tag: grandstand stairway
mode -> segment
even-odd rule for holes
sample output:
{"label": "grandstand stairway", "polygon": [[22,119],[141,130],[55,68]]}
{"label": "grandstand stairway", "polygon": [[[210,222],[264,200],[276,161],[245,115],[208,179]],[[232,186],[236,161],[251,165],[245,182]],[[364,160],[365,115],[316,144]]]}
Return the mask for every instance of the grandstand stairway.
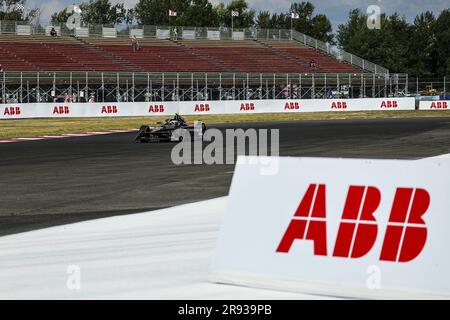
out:
{"label": "grandstand stairway", "polygon": [[291,41],[268,40],[259,42],[268,47],[272,48],[281,54],[291,57],[298,61],[302,61],[309,66],[309,62],[312,60],[316,61],[317,67],[313,72],[344,73],[360,73],[364,70],[339,60],[332,56],[310,47],[306,46],[299,42],[293,40]]}
{"label": "grandstand stairway", "polygon": [[211,64],[215,66],[222,72],[239,72],[239,70],[234,69],[232,66],[220,61],[216,60],[207,54],[199,51],[192,47],[185,45],[182,41],[174,40],[170,40],[184,50],[188,55],[196,56],[200,59],[204,60]]}
{"label": "grandstand stairway", "polygon": [[[283,51],[278,49],[280,45],[280,40],[275,40],[273,44],[273,42],[269,42],[257,40],[260,44],[270,50],[274,53],[282,56],[285,58],[306,68],[311,72],[323,72],[321,68],[317,68],[314,70],[310,68],[310,62],[293,55],[292,55],[288,52]],[[293,41],[289,41],[289,45],[292,46]],[[282,45],[287,42],[282,41]],[[299,43],[297,44],[299,45],[304,46]],[[276,46],[274,46],[274,43],[276,43]]]}
{"label": "grandstand stairway", "polygon": [[[132,64],[128,61],[114,55],[100,47],[93,45],[87,41],[81,38],[77,38],[81,46],[87,50],[97,53],[105,58],[105,61],[109,61],[116,66],[123,69],[119,71],[128,71],[137,72],[141,71],[140,68]],[[110,71],[112,70],[107,70]]]}

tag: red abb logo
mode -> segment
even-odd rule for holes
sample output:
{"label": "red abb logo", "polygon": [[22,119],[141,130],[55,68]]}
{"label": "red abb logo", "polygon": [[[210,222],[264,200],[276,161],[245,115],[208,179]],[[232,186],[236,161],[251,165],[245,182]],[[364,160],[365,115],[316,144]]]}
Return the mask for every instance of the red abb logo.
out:
{"label": "red abb logo", "polygon": [[69,114],[70,112],[69,106],[55,106],[53,110],[53,114]]}
{"label": "red abb logo", "polygon": [[195,107],[194,112],[209,112],[210,110],[210,105],[208,104],[197,104]]}
{"label": "red abb logo", "polygon": [[19,115],[21,114],[21,110],[20,107],[6,107],[4,110],[4,115]]}
{"label": "red abb logo", "polygon": [[382,101],[381,106],[381,108],[397,108],[398,106],[398,102],[396,101]]}
{"label": "red abb logo", "polygon": [[430,109],[447,109],[448,107],[447,102],[443,101],[445,102],[432,102]]}
{"label": "red abb logo", "polygon": [[285,107],[284,109],[287,110],[296,110],[300,109],[300,106],[298,102],[286,102]]}
{"label": "red abb logo", "polygon": [[[380,256],[381,261],[407,262],[416,258],[421,252],[426,242],[427,236],[427,228],[422,217],[428,209],[430,202],[430,195],[425,189],[409,188],[398,188],[395,194],[385,235]],[[357,258],[364,257],[372,248],[378,235],[378,225],[374,215],[381,201],[381,192],[374,186],[350,186],[347,195],[333,252],[334,257]],[[295,240],[309,240],[314,242],[314,255],[328,256],[326,233],[326,185],[311,184],[305,194],[277,249],[281,253],[288,253]]]}
{"label": "red abb logo", "polygon": [[148,112],[151,113],[160,113],[164,112],[164,105],[150,105],[149,108]]}
{"label": "red abb logo", "polygon": [[240,109],[240,111],[251,111],[255,110],[255,106],[254,103],[242,103]]}
{"label": "red abb logo", "polygon": [[346,102],[333,102],[331,106],[331,109],[347,109],[347,105]]}
{"label": "red abb logo", "polygon": [[104,114],[104,113],[109,114],[115,113],[114,114],[118,112],[118,110],[117,106],[113,105],[111,106],[103,106],[102,109],[101,113]]}

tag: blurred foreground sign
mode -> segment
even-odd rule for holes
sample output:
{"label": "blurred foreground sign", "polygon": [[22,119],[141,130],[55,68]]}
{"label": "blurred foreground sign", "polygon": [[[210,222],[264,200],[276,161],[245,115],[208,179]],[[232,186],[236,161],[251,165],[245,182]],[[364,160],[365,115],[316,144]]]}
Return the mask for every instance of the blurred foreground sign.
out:
{"label": "blurred foreground sign", "polygon": [[[228,208],[222,224],[211,280],[215,282],[318,294],[362,298],[403,298],[450,297],[450,235],[448,231],[450,227],[450,161],[415,161],[303,158],[272,158],[240,157],[234,175],[231,187]],[[265,175],[262,169],[268,165],[269,158],[276,162],[278,170],[275,174]]]}

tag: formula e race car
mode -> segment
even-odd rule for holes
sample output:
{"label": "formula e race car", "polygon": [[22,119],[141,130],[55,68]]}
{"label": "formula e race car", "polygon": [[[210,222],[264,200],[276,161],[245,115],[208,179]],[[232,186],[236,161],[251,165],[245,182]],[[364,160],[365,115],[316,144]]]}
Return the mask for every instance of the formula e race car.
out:
{"label": "formula e race car", "polygon": [[198,121],[192,126],[187,124],[185,120],[178,114],[174,114],[176,115],[171,119],[166,119],[165,123],[158,123],[156,127],[153,128],[147,125],[142,125],[137,136],[136,135],[135,141],[142,142],[169,142],[173,141],[180,142],[189,134],[191,139],[202,139],[203,134],[206,130],[206,126],[202,121]]}

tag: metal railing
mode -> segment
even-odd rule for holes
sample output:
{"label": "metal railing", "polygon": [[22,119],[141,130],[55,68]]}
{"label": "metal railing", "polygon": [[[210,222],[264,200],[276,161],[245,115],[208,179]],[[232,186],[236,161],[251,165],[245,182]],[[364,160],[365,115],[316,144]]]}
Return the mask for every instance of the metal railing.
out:
{"label": "metal railing", "polygon": [[298,41],[306,45],[328,54],[332,56],[338,60],[343,61],[356,66],[371,73],[389,75],[389,70],[385,68],[368,61],[356,56],[336,47],[331,46],[328,44],[318,40],[296,31],[293,31],[292,34],[293,39]]}
{"label": "metal railing", "polygon": [[406,75],[392,75],[388,78],[382,75],[368,74],[317,74],[313,73],[293,74],[251,73],[170,73],[118,72],[17,72],[10,71],[0,73],[0,103],[59,102],[71,101],[78,102],[86,102],[90,97],[99,102],[176,101],[234,100],[281,99],[351,98],[403,96],[407,91],[408,82]]}
{"label": "metal railing", "polygon": [[[381,66],[377,65],[329,44],[318,40],[299,32],[283,29],[268,29],[248,28],[242,29],[223,27],[196,27],[176,26],[179,31],[179,37],[182,38],[185,30],[189,30],[189,39],[193,37],[196,39],[210,39],[231,40],[235,39],[252,40],[294,40],[327,54],[332,56],[337,59],[358,67],[367,72],[389,76],[389,70]],[[103,36],[103,27],[113,27],[117,29],[117,36],[129,36],[132,30],[138,29],[142,31],[144,37],[152,38],[165,37],[172,32],[174,27],[164,26],[137,26],[91,25],[82,25],[87,31],[89,36]],[[0,34],[18,34],[18,26],[28,25],[24,22],[10,21],[0,21]],[[42,35],[46,34],[46,26],[40,25],[29,25],[29,30],[31,35]],[[69,30],[65,24],[62,23],[56,26],[60,31],[60,35],[76,35],[76,30]],[[162,30],[167,31],[164,33],[158,32]],[[21,30],[22,35],[24,30]]]}

